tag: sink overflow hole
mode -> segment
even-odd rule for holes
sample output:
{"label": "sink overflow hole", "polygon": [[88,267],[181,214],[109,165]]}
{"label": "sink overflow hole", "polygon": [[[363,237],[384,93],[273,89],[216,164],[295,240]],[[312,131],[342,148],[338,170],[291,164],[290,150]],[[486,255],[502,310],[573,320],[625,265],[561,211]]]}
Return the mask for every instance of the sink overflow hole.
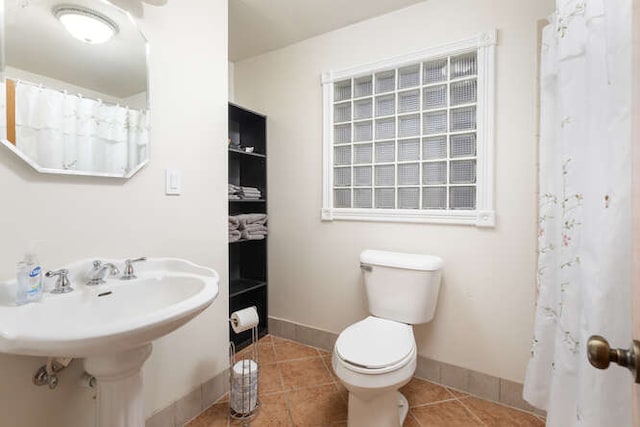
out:
{"label": "sink overflow hole", "polygon": [[106,291],[108,292],[104,292],[97,295],[99,297],[107,296],[112,294],[112,291]]}

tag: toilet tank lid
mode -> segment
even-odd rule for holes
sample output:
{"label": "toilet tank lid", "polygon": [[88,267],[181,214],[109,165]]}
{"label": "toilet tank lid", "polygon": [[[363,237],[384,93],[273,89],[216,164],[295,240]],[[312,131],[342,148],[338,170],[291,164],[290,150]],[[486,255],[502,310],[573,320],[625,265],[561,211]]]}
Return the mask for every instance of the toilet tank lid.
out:
{"label": "toilet tank lid", "polygon": [[443,265],[443,260],[436,256],[386,251],[376,250],[364,250],[360,255],[360,262],[364,264],[390,267],[424,271],[433,271],[441,269]]}

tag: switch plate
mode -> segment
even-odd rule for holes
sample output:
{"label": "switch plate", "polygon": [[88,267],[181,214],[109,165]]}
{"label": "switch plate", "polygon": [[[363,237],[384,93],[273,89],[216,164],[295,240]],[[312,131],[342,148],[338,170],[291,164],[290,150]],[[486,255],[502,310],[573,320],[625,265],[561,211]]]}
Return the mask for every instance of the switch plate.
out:
{"label": "switch plate", "polygon": [[173,169],[166,169],[166,195],[180,195],[182,191],[181,186],[181,171]]}

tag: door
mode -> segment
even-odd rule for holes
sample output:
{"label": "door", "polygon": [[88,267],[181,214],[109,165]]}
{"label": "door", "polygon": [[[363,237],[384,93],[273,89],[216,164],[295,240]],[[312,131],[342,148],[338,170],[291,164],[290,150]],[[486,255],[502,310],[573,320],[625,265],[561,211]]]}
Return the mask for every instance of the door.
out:
{"label": "door", "polygon": [[[640,0],[633,0],[633,65],[632,80],[633,84],[632,111],[632,157],[632,202],[633,216],[632,271],[632,297],[633,301],[632,310],[632,329],[633,339],[640,340],[640,80],[637,76],[640,76]],[[640,384],[633,384],[633,427],[640,427]]]}
{"label": "door", "polygon": [[[633,33],[632,56],[632,128],[632,184],[631,197],[633,238],[632,239],[631,285],[632,307],[632,336],[629,341],[640,341],[640,0],[633,0],[632,29]],[[633,427],[640,427],[640,383],[632,383],[632,411]],[[636,362],[636,369],[640,370],[640,363]],[[591,364],[597,365],[599,361],[595,360]],[[635,359],[640,362],[640,354]],[[607,356],[602,358],[609,360]]]}

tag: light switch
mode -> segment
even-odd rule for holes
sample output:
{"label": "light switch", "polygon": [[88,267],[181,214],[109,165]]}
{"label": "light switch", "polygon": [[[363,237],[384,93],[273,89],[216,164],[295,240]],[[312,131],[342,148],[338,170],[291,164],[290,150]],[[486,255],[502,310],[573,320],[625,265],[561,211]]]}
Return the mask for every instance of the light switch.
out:
{"label": "light switch", "polygon": [[181,171],[173,169],[166,169],[166,195],[181,195]]}

